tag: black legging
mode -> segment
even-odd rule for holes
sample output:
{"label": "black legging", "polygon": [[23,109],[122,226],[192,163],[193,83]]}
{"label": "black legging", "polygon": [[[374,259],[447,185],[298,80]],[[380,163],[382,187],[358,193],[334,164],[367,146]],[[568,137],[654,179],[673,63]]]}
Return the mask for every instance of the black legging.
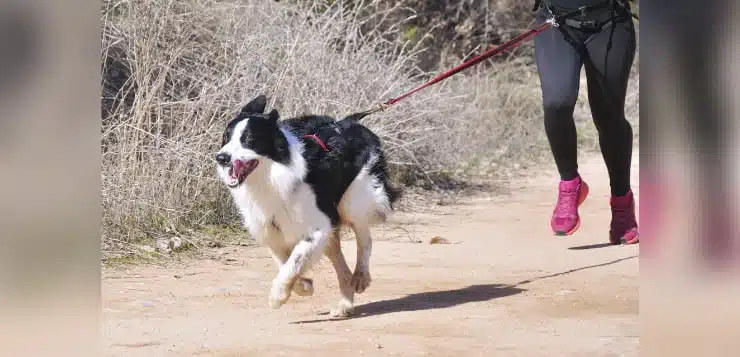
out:
{"label": "black legging", "polygon": [[[584,43],[592,63],[593,67],[584,62],[578,51],[564,36],[558,28],[552,27],[535,37],[535,50],[543,96],[545,130],[559,172],[562,180],[571,180],[578,175],[576,130],[573,115],[578,94],[581,67],[586,64],[588,97],[594,123],[598,132],[601,151],[609,174],[612,194],[618,196],[626,194],[630,188],[630,176],[633,134],[632,127],[625,118],[624,109],[628,80],[636,49],[636,36],[632,19],[626,16],[596,34],[566,27],[574,40]],[[537,22],[545,21],[541,11]],[[600,73],[603,80],[596,78]],[[602,83],[607,88],[601,88]]]}

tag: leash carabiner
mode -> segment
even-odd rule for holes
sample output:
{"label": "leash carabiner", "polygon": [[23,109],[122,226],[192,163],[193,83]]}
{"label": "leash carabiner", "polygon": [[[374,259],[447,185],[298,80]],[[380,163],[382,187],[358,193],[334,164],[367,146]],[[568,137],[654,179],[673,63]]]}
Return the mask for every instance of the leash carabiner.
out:
{"label": "leash carabiner", "polygon": [[551,25],[556,28],[560,26],[560,25],[550,7],[545,4],[544,6],[547,11],[548,15],[548,19],[545,22],[550,24]]}

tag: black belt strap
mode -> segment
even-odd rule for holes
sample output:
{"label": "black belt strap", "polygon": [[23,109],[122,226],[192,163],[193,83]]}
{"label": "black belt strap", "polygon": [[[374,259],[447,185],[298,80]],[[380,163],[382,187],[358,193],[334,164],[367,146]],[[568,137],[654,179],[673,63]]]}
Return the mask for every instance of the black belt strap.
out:
{"label": "black belt strap", "polygon": [[[588,40],[584,43],[579,41],[568,31],[567,27],[572,27],[579,28],[586,25],[592,21],[575,20],[570,17],[580,14],[582,17],[588,12],[608,4],[617,5],[622,7],[630,13],[633,18],[638,18],[631,10],[629,4],[625,4],[622,0],[607,0],[601,3],[588,6],[584,6],[576,10],[563,15],[557,16],[553,14],[549,1],[545,0],[545,6],[554,18],[556,24],[561,23],[569,26],[560,26],[555,26],[563,35],[568,42],[578,51],[585,66],[590,66],[596,75],[596,79],[603,94],[607,98],[607,102],[613,107],[611,113],[618,113],[614,109],[615,104],[610,100],[614,97],[606,83],[606,79],[602,74],[595,70],[595,66],[587,51],[586,44]],[[614,21],[620,16],[616,16],[601,24],[600,30],[604,30],[610,26],[614,26]],[[542,4],[542,0],[535,0],[535,6],[533,11],[538,11]]]}
{"label": "black belt strap", "polygon": [[[570,33],[566,26],[558,26],[557,29],[562,33],[565,38],[578,52],[585,66],[591,67],[591,69],[595,75],[595,78],[608,105],[613,108],[609,111],[615,115],[620,111],[615,107],[616,103],[613,102],[614,94],[606,84],[607,79],[603,74],[597,71],[592,59],[589,55],[586,45],[590,39],[590,38],[584,42],[580,42]],[[611,26],[614,26],[614,19],[611,19],[602,26],[602,31]],[[607,46],[611,48],[611,43]]]}
{"label": "black belt strap", "polygon": [[[623,2],[619,0],[605,0],[601,2],[596,4],[582,6],[568,13],[566,17],[570,17],[578,15],[584,16],[588,13],[595,10],[599,9],[605,6],[614,6],[615,4],[623,7],[627,9],[630,8],[625,6]],[[535,0],[535,6],[532,11],[538,11],[543,4],[543,0]],[[544,6],[552,11],[553,7],[549,1],[545,1]]]}
{"label": "black belt strap", "polygon": [[[580,8],[581,12],[585,14],[587,8],[592,11],[594,8],[602,6],[608,3],[612,3],[612,1],[616,2],[618,5],[628,10],[631,16],[635,19],[639,20],[638,15],[631,11],[631,7],[628,1],[622,0],[608,0],[603,3],[589,6],[582,7]],[[539,10],[542,4],[542,0],[535,0],[534,5],[532,9],[533,12]],[[550,4],[545,4],[548,5]]]}
{"label": "black belt strap", "polygon": [[598,22],[593,20],[587,21],[568,18],[562,22],[566,25],[577,29],[584,30],[596,30],[601,31],[605,29],[610,26],[614,18],[602,22]]}

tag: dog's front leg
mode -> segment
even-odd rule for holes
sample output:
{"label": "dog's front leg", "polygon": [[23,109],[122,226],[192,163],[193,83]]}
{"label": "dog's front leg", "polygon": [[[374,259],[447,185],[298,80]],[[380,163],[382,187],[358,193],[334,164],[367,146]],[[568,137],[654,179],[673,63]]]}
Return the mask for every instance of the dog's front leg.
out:
{"label": "dog's front leg", "polygon": [[320,228],[307,235],[296,244],[288,258],[280,268],[277,276],[273,281],[269,299],[269,305],[273,308],[278,308],[288,300],[297,280],[305,272],[321,257],[327,244],[329,236],[330,228]]}
{"label": "dog's front leg", "polygon": [[[285,242],[281,233],[276,228],[268,228],[266,236],[265,242],[269,249],[279,271],[287,261],[291,253],[290,247],[285,246]],[[299,277],[291,290],[301,296],[311,296],[314,292],[313,283],[312,279],[303,277]]]}

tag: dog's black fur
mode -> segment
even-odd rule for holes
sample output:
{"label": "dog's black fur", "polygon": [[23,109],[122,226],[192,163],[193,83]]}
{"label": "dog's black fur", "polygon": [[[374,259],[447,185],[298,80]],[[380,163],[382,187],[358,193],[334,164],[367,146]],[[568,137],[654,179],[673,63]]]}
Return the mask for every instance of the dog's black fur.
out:
{"label": "dog's black fur", "polygon": [[[390,184],[386,160],[379,137],[359,122],[364,113],[356,113],[338,121],[329,116],[309,115],[281,120],[276,109],[265,115],[266,99],[265,95],[260,95],[242,108],[237,117],[228,123],[223,136],[222,146],[229,141],[237,123],[248,118],[247,128],[240,139],[242,145],[277,162],[290,164],[290,154],[289,141],[280,129],[284,128],[302,142],[304,148],[302,155],[307,163],[307,173],[304,180],[312,187],[320,210],[329,217],[333,226],[337,227],[340,222],[338,207],[344,193],[366,163],[375,155],[376,159],[370,170],[370,174],[377,178],[387,195],[391,205],[400,198],[401,191]],[[324,150],[316,140],[305,135],[315,135],[323,141],[328,151]]]}

